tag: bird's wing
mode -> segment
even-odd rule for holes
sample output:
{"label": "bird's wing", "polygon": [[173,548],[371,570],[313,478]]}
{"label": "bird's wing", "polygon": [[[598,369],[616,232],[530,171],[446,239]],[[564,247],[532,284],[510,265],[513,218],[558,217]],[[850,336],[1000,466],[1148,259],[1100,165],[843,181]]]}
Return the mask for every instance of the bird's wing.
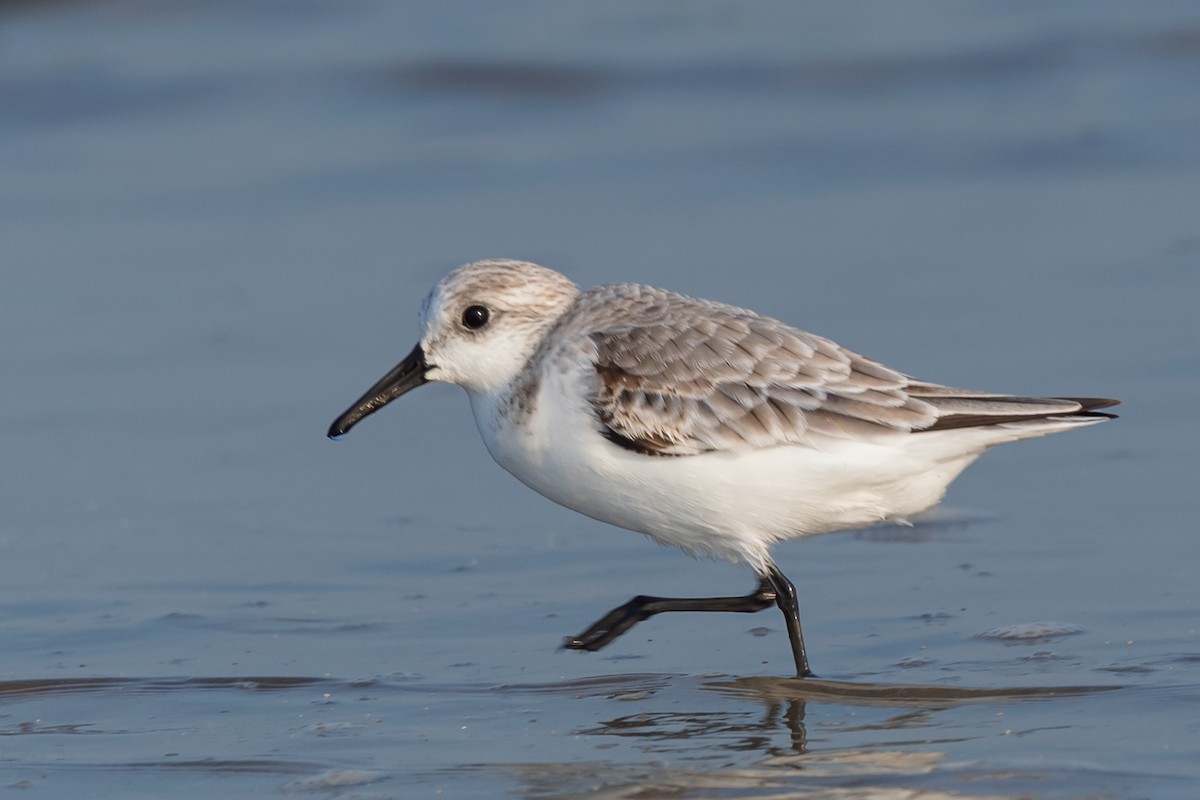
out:
{"label": "bird's wing", "polygon": [[742,451],[786,444],[815,445],[820,437],[871,439],[886,434],[992,424],[1082,412],[1089,407],[1075,399],[1024,398],[954,389],[916,380],[825,339],[745,310],[641,286],[600,287],[618,295],[632,293],[638,302],[627,302],[587,335],[594,348],[594,378],[591,402],[604,436],[629,449],[655,455],[690,455],[714,451]]}

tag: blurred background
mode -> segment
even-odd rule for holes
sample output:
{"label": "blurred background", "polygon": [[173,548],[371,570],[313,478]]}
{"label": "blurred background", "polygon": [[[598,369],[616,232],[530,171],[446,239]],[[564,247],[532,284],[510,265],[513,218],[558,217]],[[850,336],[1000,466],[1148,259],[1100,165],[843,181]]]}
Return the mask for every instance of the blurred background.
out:
{"label": "blurred background", "polygon": [[[1197,400],[1200,388],[1200,11],[1194,2],[918,3],[388,3],[381,0],[9,2],[0,2],[0,400],[5,429],[0,494],[0,783],[65,796],[173,796],[310,791],[361,796],[583,796],[595,785],[692,787],[677,764],[739,798],[761,785],[723,771],[795,749],[796,725],[777,721],[744,738],[774,705],[709,691],[702,675],[786,676],[790,659],[779,619],[681,615],[648,623],[601,655],[555,652],[556,644],[632,594],[743,593],[753,580],[729,566],[695,561],[548,504],[490,463],[458,389],[428,386],[331,444],[327,424],[412,347],[423,294],[454,265],[488,256],[537,260],[584,285],[635,280],[758,309],[926,379],[984,390],[1121,397],[1119,422],[993,452],[962,478],[932,523],[787,544],[777,556],[799,588],[815,671],[838,680],[998,686],[1133,682],[1150,694],[1030,710],[1030,727],[1058,732],[1016,740],[991,706],[924,721],[958,767],[922,772],[925,790],[971,777],[979,791],[1018,795],[1027,785],[994,778],[997,765],[1065,798],[1101,785],[1123,796],[1187,797],[1195,778],[1197,673]],[[1014,646],[978,634],[1038,620],[1064,634]],[[797,751],[860,753],[866,734],[845,733]],[[838,729],[866,710],[834,703],[808,715]],[[791,770],[754,778],[810,790]],[[636,710],[642,739],[623,738],[621,721]],[[928,755],[908,734],[886,743]],[[685,723],[659,706],[690,709]]]}

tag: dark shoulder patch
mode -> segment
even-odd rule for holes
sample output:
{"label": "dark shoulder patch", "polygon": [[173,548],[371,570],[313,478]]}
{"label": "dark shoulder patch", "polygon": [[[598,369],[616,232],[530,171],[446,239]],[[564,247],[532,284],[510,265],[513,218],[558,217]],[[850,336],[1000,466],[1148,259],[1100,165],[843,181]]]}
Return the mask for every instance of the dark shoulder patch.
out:
{"label": "dark shoulder patch", "polygon": [[600,432],[608,440],[627,450],[649,456],[678,456],[683,454],[667,452],[672,445],[669,441],[652,437],[635,439],[625,436],[606,425],[602,425]]}

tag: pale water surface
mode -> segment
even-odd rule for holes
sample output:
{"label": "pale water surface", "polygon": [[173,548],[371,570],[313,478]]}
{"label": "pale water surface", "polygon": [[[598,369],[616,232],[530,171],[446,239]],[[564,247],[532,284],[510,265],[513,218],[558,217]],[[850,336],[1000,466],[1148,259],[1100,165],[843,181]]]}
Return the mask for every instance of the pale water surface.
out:
{"label": "pale water surface", "polygon": [[[1200,390],[1200,12],[1195,3],[579,3],[191,2],[0,3],[0,407],[4,431],[0,512],[0,790],[31,797],[622,798],[1194,798],[1200,775],[1200,559],[1196,403]],[[993,451],[956,484],[940,512],[918,526],[842,534],[779,547],[778,560],[799,586],[816,681],[795,682],[779,615],[674,615],[647,622],[599,655],[558,651],[557,643],[631,595],[747,592],[752,577],[724,564],[698,562],[553,506],[516,483],[485,456],[459,390],[427,386],[333,444],[323,437],[329,421],[413,345],[420,296],[451,266],[483,256],[531,257],[585,284],[636,279],[755,308],[811,329],[918,376],[973,388],[1122,397],[1117,423]]]}

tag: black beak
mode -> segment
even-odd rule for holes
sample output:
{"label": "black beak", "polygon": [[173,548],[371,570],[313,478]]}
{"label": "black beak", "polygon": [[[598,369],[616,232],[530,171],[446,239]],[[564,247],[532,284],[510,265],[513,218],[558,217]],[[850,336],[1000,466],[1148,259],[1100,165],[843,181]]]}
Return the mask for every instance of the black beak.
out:
{"label": "black beak", "polygon": [[327,434],[329,438],[336,439],[347,433],[353,426],[391,401],[427,382],[426,373],[429,367],[425,360],[425,355],[419,343],[407,357],[375,384],[346,411],[333,422]]}

